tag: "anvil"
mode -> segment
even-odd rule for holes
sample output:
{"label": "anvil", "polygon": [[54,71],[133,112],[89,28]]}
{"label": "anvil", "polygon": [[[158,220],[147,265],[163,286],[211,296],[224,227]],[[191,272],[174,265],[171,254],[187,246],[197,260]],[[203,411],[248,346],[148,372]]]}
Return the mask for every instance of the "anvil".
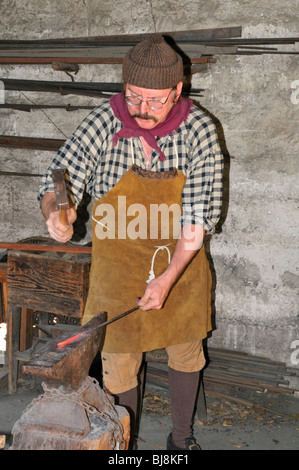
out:
{"label": "anvil", "polygon": [[23,365],[24,373],[38,376],[44,379],[42,385],[45,393],[35,399],[24,411],[21,417],[15,424],[12,431],[13,439],[12,450],[118,450],[128,448],[130,430],[129,423],[130,419],[128,412],[123,408],[113,404],[113,398],[108,396],[100,387],[97,381],[88,375],[92,363],[97,353],[101,348],[104,337],[107,313],[103,311],[82,327],[67,333],[59,334],[59,328],[53,327],[48,330],[52,336],[44,348],[39,350],[30,361]]}
{"label": "anvil", "polygon": [[23,373],[41,377],[51,386],[56,386],[63,385],[64,388],[74,390],[78,389],[88,375],[92,363],[101,346],[104,337],[105,329],[101,325],[107,320],[107,312],[101,312],[83,327],[72,330],[72,336],[78,336],[74,340],[62,347],[58,346],[58,341],[62,342],[70,337],[70,333],[64,333],[55,338],[55,326],[51,330],[52,337],[46,344],[46,345],[33,355],[29,362],[24,364],[22,369]]}

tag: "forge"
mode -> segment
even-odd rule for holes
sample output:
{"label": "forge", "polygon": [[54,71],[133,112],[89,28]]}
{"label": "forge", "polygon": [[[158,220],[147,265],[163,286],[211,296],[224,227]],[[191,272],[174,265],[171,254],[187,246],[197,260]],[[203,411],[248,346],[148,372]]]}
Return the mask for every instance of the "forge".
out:
{"label": "forge", "polygon": [[23,373],[42,378],[43,393],[33,400],[24,411],[19,419],[14,425],[12,432],[13,440],[11,450],[127,450],[130,436],[129,427],[129,415],[125,408],[115,405],[113,397],[107,394],[100,386],[97,380],[89,376],[90,367],[97,353],[100,349],[106,329],[102,326],[107,317],[107,312],[102,312],[81,328],[76,329],[71,333],[63,333],[55,326],[48,328],[49,340],[44,347],[34,354],[30,360],[22,366]]}

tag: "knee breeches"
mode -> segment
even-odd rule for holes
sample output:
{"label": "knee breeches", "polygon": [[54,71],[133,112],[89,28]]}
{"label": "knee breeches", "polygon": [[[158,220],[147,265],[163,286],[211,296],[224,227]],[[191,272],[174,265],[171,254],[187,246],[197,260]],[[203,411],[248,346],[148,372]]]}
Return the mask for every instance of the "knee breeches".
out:
{"label": "knee breeches", "polygon": [[[103,380],[106,388],[113,394],[119,394],[136,387],[138,384],[137,376],[142,362],[143,352],[133,353],[109,353],[102,351]],[[177,345],[173,345],[165,348],[168,356],[168,366],[175,370],[183,372],[195,372],[201,370],[205,364],[205,359],[201,340],[191,342]]]}

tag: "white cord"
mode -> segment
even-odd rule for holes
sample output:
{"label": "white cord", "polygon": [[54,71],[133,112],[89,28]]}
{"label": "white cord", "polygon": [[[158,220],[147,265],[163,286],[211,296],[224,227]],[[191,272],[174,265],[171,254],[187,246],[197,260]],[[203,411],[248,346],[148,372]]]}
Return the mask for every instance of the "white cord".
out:
{"label": "white cord", "polygon": [[155,279],[154,266],[155,258],[157,253],[161,250],[162,250],[166,249],[168,253],[168,264],[170,263],[171,257],[169,249],[167,245],[163,246],[161,246],[157,247],[152,258],[151,269],[149,272],[150,275],[147,281],[145,282],[147,283],[151,282],[151,280]]}
{"label": "white cord", "polygon": [[103,226],[105,229],[110,230],[112,230],[104,224],[100,222],[100,221],[96,219],[92,216],[92,220],[93,220],[97,223]]}

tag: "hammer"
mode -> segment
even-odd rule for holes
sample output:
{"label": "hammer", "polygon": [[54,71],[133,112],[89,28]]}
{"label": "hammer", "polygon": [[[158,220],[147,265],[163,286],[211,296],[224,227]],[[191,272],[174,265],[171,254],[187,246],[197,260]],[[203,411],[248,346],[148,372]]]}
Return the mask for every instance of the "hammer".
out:
{"label": "hammer", "polygon": [[52,176],[55,190],[57,205],[59,212],[59,219],[62,224],[68,225],[67,209],[69,208],[69,202],[66,187],[64,176],[64,168],[61,168],[52,170]]}

